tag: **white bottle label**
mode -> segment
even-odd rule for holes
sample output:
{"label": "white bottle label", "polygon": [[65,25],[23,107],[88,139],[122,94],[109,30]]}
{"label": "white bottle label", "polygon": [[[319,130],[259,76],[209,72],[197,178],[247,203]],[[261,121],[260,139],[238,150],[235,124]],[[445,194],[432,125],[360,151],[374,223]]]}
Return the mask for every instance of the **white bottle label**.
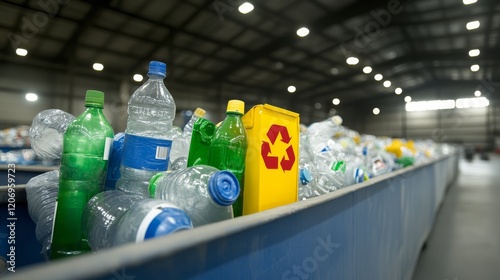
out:
{"label": "white bottle label", "polygon": [[156,154],[155,159],[165,160],[167,159],[169,152],[168,154],[169,148],[167,147],[157,146],[156,150]]}
{"label": "white bottle label", "polygon": [[109,155],[112,147],[113,142],[113,138],[106,137],[105,144],[103,156],[103,160],[107,160],[109,159]]}
{"label": "white bottle label", "polygon": [[172,208],[179,209],[178,207],[170,203],[166,202],[156,206],[149,211],[142,221],[138,229],[136,237],[136,243],[143,242],[146,238],[146,233],[149,227],[151,222],[160,214],[162,213],[164,208]]}

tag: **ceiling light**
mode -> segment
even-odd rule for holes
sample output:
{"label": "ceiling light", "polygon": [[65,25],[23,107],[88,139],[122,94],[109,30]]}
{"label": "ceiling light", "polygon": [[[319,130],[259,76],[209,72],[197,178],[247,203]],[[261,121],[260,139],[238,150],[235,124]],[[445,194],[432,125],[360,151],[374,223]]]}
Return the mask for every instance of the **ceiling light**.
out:
{"label": "ceiling light", "polygon": [[455,100],[434,100],[432,101],[428,101],[410,102],[406,104],[405,109],[410,112],[413,111],[432,111],[437,110],[454,109],[455,107]]}
{"label": "ceiling light", "polygon": [[310,31],[309,30],[308,28],[304,27],[301,28],[297,30],[297,35],[300,37],[304,37],[308,35]]}
{"label": "ceiling light", "polygon": [[17,48],[16,50],[16,54],[19,56],[26,56],[28,53],[29,52],[25,49],[21,48]]}
{"label": "ceiling light", "polygon": [[244,2],[246,3],[241,4],[238,9],[240,13],[245,14],[246,14],[254,10],[254,6],[250,3],[248,2]]}
{"label": "ceiling light", "polygon": [[143,81],[143,76],[140,74],[136,74],[133,76],[133,80],[137,82],[139,82]]}
{"label": "ceiling light", "polygon": [[464,5],[468,5],[473,4],[477,2],[477,0],[463,0],[463,3]]}
{"label": "ceiling light", "polygon": [[480,97],[476,98],[471,98],[457,99],[456,102],[456,108],[477,108],[486,107],[490,104],[488,99],[484,97]]}
{"label": "ceiling light", "polygon": [[408,103],[412,101],[412,100],[411,96],[406,96],[404,100],[405,100],[406,103]]}
{"label": "ceiling light", "polygon": [[480,97],[482,95],[481,91],[477,90],[476,90],[474,94],[476,97]]}
{"label": "ceiling light", "polygon": [[476,64],[475,64],[473,65],[472,65],[470,69],[471,69],[472,72],[476,72],[480,70],[480,66]]}
{"label": "ceiling light", "polygon": [[383,75],[381,74],[376,74],[374,77],[375,80],[377,81],[381,81],[383,79]]}
{"label": "ceiling light", "polygon": [[467,30],[471,30],[476,29],[480,27],[480,22],[478,21],[471,21],[473,22],[468,22],[466,25]]}
{"label": "ceiling light", "polygon": [[372,67],[368,66],[367,66],[363,68],[363,72],[366,74],[370,74],[372,71]]}
{"label": "ceiling light", "polygon": [[99,63],[94,63],[93,65],[93,69],[96,71],[102,71],[104,68],[103,64]]}
{"label": "ceiling light", "polygon": [[292,85],[288,87],[288,91],[289,93],[293,93],[296,92],[296,87]]}
{"label": "ceiling light", "polygon": [[332,75],[338,75],[339,74],[339,70],[336,68],[332,68],[330,72],[331,72]]}
{"label": "ceiling light", "polygon": [[403,92],[402,88],[399,88],[399,87],[395,89],[395,93],[398,95],[399,95]]}
{"label": "ceiling light", "polygon": [[380,113],[380,109],[378,108],[374,108],[373,111],[374,116],[375,115],[379,115]]}
{"label": "ceiling light", "polygon": [[336,98],[332,100],[333,105],[339,105],[340,104],[340,100],[337,98]]}
{"label": "ceiling light", "polygon": [[321,109],[321,107],[322,107],[320,103],[315,103],[314,108],[317,109]]}
{"label": "ceiling light", "polygon": [[32,102],[36,101],[37,99],[38,101],[38,95],[35,93],[27,93],[25,96],[26,100]]}
{"label": "ceiling light", "polygon": [[346,64],[353,65],[357,65],[359,63],[359,59],[355,57],[350,57],[348,58],[347,58],[346,62],[348,63]]}
{"label": "ceiling light", "polygon": [[480,50],[478,49],[474,49],[469,51],[469,56],[472,57],[476,57],[480,55]]}
{"label": "ceiling light", "polygon": [[389,80],[385,80],[387,81],[384,81],[383,86],[387,88],[389,88],[392,84]]}

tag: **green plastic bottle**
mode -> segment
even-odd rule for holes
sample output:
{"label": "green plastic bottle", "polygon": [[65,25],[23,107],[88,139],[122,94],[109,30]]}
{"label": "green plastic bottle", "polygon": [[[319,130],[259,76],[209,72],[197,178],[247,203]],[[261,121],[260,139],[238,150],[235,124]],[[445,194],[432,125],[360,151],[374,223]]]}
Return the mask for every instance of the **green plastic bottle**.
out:
{"label": "green plastic bottle", "polygon": [[210,146],[212,142],[214,134],[216,129],[214,124],[208,120],[203,118],[198,118],[200,119],[196,120],[193,126],[191,141],[190,143],[187,167],[198,165],[208,165],[208,159]]}
{"label": "green plastic bottle", "polygon": [[248,143],[247,142],[246,132],[243,124],[241,118],[244,113],[244,102],[239,100],[229,100],[226,112],[227,116],[217,129],[211,143],[209,151],[208,165],[212,166],[220,170],[227,170],[232,172],[238,180],[240,185],[240,194],[237,200],[233,205],[233,211],[235,217],[242,215],[243,209],[244,177],[245,160]]}
{"label": "green plastic bottle", "polygon": [[90,248],[82,230],[82,218],[85,207],[90,198],[104,189],[109,153],[112,147],[114,131],[103,114],[104,92],[90,90],[86,92],[85,104],[86,110],[69,125],[64,135],[63,146],[63,152],[60,169],[59,189],[55,212],[50,258],[57,259],[89,252]]}

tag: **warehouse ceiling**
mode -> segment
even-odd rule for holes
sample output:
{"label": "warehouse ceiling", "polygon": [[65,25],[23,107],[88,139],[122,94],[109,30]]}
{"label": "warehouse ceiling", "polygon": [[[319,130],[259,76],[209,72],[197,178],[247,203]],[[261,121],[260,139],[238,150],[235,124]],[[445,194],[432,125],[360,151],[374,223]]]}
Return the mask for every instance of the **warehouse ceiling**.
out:
{"label": "warehouse ceiling", "polygon": [[[500,80],[500,54],[498,50],[500,29],[500,0],[480,0],[467,6],[460,0],[373,0],[369,1],[353,0],[248,0],[255,8],[246,15],[237,10],[244,1],[226,0],[183,0],[91,1],[69,0],[8,0],[0,2],[0,60],[30,64],[85,69],[93,75],[112,75],[132,79],[133,74],[146,72],[147,62],[154,59],[168,62],[169,79],[181,84],[217,88],[222,86],[241,90],[250,89],[265,95],[274,94],[288,98],[294,102],[330,102],[334,98],[340,98],[344,102],[359,102],[383,95],[393,94],[398,86],[405,92],[454,84],[481,84],[481,80]],[[103,72],[94,72],[91,67],[96,61],[106,66]],[[19,57],[14,53],[17,47],[29,50],[27,57]],[[307,27],[311,33],[304,37],[297,36],[297,29]],[[467,30],[467,22],[480,21],[479,29]],[[345,61],[351,57],[359,58],[357,65],[350,65]],[[468,56],[471,49],[480,49],[480,55],[475,57]],[[470,71],[474,63],[481,67],[477,72]],[[373,69],[368,75],[363,72],[365,65]],[[382,74],[383,78],[380,82],[374,79],[375,74]],[[287,91],[292,84],[297,90],[292,94]],[[385,81],[391,81],[389,88],[384,86]]]}

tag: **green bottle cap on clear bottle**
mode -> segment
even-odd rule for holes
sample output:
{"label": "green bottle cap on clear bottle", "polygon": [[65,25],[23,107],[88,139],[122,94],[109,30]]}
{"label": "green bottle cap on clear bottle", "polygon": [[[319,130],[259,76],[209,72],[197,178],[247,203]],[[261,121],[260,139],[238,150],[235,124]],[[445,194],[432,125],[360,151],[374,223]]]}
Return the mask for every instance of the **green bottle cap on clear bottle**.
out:
{"label": "green bottle cap on clear bottle", "polygon": [[87,90],[85,100],[85,106],[95,106],[101,108],[103,108],[104,102],[104,93],[100,91],[94,90]]}

